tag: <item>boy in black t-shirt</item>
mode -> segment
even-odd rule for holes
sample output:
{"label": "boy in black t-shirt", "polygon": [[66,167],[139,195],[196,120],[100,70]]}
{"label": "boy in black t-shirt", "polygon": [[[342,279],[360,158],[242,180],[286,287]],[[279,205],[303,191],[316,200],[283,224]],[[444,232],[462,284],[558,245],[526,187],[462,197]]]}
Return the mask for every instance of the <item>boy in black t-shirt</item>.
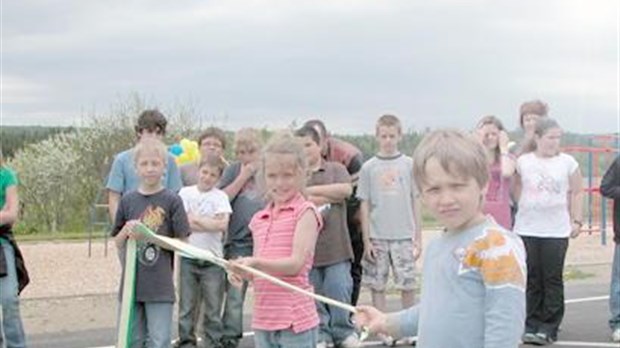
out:
{"label": "boy in black t-shirt", "polygon": [[[124,261],[124,252],[127,238],[137,238],[133,228],[138,223],[142,223],[158,234],[178,238],[186,238],[190,232],[188,220],[180,197],[174,192],[163,187],[162,178],[166,167],[167,149],[161,141],[154,139],[149,139],[139,143],[134,149],[134,165],[140,180],[139,188],[122,196],[117,211],[112,233],[122,261]],[[140,243],[138,249],[138,261],[136,273],[134,318],[132,328],[132,346],[142,346],[148,341],[153,348],[170,347],[173,310],[175,298],[173,280],[173,252],[161,248],[151,243]]]}

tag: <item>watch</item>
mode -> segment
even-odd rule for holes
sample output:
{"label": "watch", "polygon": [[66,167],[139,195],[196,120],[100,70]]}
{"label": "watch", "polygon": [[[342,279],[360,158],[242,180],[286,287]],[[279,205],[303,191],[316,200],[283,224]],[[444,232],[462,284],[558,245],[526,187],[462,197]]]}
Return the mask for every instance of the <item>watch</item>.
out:
{"label": "watch", "polygon": [[579,227],[582,227],[583,226],[583,222],[579,220],[574,219],[572,222],[575,224],[579,225]]}

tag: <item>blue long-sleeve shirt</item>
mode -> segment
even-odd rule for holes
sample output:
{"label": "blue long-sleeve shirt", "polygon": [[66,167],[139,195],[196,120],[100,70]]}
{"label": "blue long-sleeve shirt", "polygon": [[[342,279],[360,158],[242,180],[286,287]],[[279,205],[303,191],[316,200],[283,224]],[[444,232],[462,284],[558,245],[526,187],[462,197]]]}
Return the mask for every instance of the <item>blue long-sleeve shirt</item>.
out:
{"label": "blue long-sleeve shirt", "polygon": [[469,348],[473,347],[496,348],[518,347],[524,327],[525,315],[525,290],[526,276],[525,251],[522,242],[518,236],[502,228],[491,220],[464,231],[446,231],[427,247],[423,269],[423,279],[420,305],[388,315],[388,329],[393,336],[418,336],[418,348]]}

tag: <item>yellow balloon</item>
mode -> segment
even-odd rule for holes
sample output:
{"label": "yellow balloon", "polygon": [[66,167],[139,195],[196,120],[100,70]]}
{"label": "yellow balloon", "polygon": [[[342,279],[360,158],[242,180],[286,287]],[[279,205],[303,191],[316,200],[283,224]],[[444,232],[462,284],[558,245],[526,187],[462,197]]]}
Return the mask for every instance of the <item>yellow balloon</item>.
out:
{"label": "yellow balloon", "polygon": [[176,161],[177,165],[182,165],[191,162],[191,159],[188,153],[185,152],[183,153],[177,157],[176,156]]}

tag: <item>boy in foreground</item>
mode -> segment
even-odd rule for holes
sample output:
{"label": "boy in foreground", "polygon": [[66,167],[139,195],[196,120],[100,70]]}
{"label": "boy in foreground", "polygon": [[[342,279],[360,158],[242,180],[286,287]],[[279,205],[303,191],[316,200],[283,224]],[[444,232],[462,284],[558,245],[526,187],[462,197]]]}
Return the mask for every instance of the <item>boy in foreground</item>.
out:
{"label": "boy in foreground", "polygon": [[414,178],[423,202],[432,214],[445,228],[440,237],[430,243],[426,249],[420,305],[395,313],[385,314],[371,306],[360,306],[356,315],[356,325],[368,327],[369,331],[398,337],[418,335],[418,347],[482,347],[486,348],[509,347],[518,347],[524,327],[525,311],[525,290],[526,272],[524,247],[519,237],[501,227],[482,213],[483,201],[488,180],[487,160],[483,147],[474,139],[462,132],[447,130],[433,131],[425,137],[414,153]]}

